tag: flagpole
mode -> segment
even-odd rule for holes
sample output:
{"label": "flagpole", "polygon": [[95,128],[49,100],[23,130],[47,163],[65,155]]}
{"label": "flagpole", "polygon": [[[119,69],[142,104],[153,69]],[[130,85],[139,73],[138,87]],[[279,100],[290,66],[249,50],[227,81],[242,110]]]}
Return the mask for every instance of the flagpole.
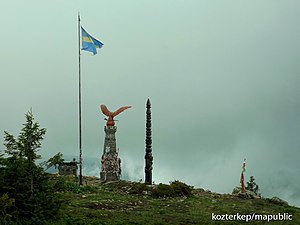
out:
{"label": "flagpole", "polygon": [[80,168],[79,175],[79,185],[82,185],[82,143],[81,120],[81,57],[80,38],[80,27],[81,29],[80,22],[80,15],[78,11],[78,52],[79,72],[78,70],[79,74],[79,162],[80,160],[79,164]]}

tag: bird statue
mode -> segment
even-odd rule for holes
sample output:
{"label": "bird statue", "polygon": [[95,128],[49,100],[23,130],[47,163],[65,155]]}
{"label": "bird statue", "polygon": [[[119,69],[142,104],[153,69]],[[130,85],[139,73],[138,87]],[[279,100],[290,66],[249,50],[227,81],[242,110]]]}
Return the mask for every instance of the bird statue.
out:
{"label": "bird statue", "polygon": [[101,106],[100,104],[100,108],[103,114],[107,116],[108,116],[106,125],[109,126],[113,126],[115,125],[114,118],[116,116],[125,110],[132,107],[133,106],[124,106],[120,108],[114,112],[110,112],[106,106],[102,104]]}

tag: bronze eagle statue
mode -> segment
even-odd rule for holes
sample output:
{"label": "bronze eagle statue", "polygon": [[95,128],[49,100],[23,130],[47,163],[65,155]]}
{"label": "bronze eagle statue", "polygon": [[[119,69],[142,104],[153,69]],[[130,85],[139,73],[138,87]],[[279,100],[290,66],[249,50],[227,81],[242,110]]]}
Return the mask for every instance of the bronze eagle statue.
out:
{"label": "bronze eagle statue", "polygon": [[109,126],[113,126],[115,125],[114,120],[115,122],[114,117],[116,116],[125,110],[132,107],[133,106],[124,106],[120,108],[114,112],[110,112],[106,106],[102,104],[101,106],[100,104],[100,108],[103,114],[109,117],[108,118],[107,120],[106,118],[107,122],[106,125]]}

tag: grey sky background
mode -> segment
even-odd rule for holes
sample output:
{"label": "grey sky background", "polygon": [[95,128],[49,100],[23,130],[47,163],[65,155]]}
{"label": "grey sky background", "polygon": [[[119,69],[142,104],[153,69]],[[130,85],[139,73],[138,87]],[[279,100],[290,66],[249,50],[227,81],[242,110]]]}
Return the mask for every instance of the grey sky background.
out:
{"label": "grey sky background", "polygon": [[246,157],[246,181],[253,174],[261,189],[262,195],[268,197],[277,196],[288,201],[293,205],[300,206],[299,160],[300,156],[300,45],[300,16],[299,12],[300,0],[206,1],[182,1],[178,0],[150,1],[32,1],[11,1],[1,1],[0,84],[0,100],[1,104],[0,133],[5,130],[17,135],[24,122],[24,114],[32,107],[35,118],[47,131],[41,154],[46,159],[61,151],[70,160],[67,156],[78,156],[78,57],[77,12],[81,13],[82,25],[90,34],[104,43],[104,47],[94,56],[88,52],[82,52],[83,149],[84,163],[90,159],[99,160],[98,164],[84,164],[83,174],[99,176],[104,133],[104,117],[99,109],[99,104],[106,104],[112,111],[124,105],[134,106],[118,116],[117,145],[120,149],[123,171],[130,180],[138,180],[144,177],[145,125],[145,106],[148,96],[152,103],[154,169],[153,181],[166,183],[176,179],[220,193],[230,193],[239,183],[242,162]]}

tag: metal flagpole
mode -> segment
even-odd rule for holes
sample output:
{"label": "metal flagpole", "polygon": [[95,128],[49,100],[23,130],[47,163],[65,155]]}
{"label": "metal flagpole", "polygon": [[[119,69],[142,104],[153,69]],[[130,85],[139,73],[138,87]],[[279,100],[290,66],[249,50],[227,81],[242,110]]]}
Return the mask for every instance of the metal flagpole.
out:
{"label": "metal flagpole", "polygon": [[78,50],[79,68],[79,160],[80,160],[79,164],[80,168],[79,177],[79,185],[82,185],[82,141],[81,124],[81,60],[80,55],[81,57],[80,39],[80,32],[81,28],[80,23],[80,15],[78,11]]}

